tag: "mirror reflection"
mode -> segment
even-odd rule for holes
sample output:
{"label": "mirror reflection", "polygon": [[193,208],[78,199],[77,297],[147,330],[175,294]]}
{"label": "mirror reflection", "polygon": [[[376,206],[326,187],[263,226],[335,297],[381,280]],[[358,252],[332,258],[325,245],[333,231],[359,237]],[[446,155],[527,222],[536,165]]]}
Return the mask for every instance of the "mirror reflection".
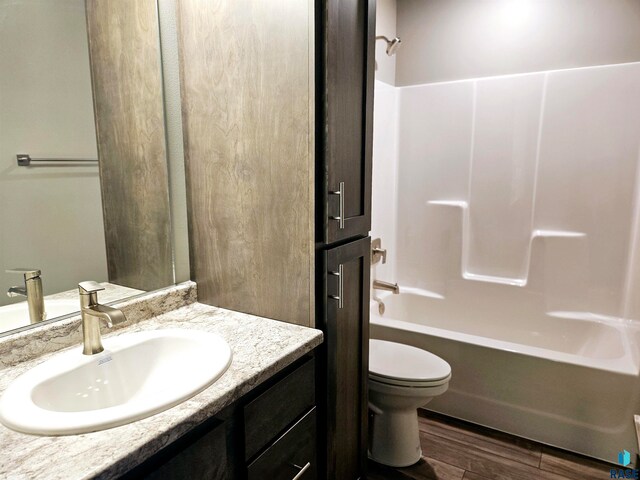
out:
{"label": "mirror reflection", "polygon": [[[0,204],[0,334],[79,311],[77,283],[92,279],[105,285],[99,301],[108,303],[173,283],[170,217],[157,8],[154,1],[127,3],[130,11],[108,18],[101,16],[101,2],[80,0],[0,0]],[[127,47],[146,51],[146,63],[135,65],[121,64],[120,58]],[[101,80],[104,71],[110,71],[117,82]],[[133,251],[133,257],[122,254]]]}

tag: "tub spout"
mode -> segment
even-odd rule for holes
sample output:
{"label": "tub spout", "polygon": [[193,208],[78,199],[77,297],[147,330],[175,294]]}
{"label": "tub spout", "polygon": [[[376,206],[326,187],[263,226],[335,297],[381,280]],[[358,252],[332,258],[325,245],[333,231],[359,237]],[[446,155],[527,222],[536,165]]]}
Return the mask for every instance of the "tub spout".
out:
{"label": "tub spout", "polygon": [[400,293],[398,284],[397,283],[393,284],[388,282],[378,280],[374,280],[373,283],[373,289],[384,290],[390,291],[394,294],[398,294]]}

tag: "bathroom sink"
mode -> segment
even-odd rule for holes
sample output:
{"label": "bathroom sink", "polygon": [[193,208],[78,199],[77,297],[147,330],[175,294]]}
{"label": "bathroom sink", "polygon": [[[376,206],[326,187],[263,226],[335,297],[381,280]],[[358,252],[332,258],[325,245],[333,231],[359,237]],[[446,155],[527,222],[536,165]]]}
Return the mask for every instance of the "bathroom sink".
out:
{"label": "bathroom sink", "polygon": [[[25,326],[30,324],[29,312],[27,302],[22,302],[0,307],[0,330],[4,331]],[[45,309],[48,319],[70,314],[80,310],[78,299],[58,300],[49,300],[45,299]]]}
{"label": "bathroom sink", "polygon": [[0,421],[7,427],[26,433],[46,435],[63,435],[84,433],[101,430],[129,423],[147,417],[176,405],[205,389],[220,377],[231,363],[232,353],[227,343],[216,334],[196,330],[176,329],[163,329],[131,333],[104,339],[105,352],[94,355],[83,355],[80,347],[59,354],[28,371],[11,383],[0,400]]}

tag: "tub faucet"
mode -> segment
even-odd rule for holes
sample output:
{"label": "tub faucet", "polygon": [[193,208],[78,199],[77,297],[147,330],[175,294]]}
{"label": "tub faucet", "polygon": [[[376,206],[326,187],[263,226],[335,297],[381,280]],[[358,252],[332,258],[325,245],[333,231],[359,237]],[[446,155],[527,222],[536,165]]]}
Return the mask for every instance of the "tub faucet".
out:
{"label": "tub faucet", "polygon": [[373,283],[373,289],[384,290],[390,291],[394,294],[398,294],[400,293],[398,284],[397,283],[393,284],[388,282],[378,280],[374,280]]}
{"label": "tub faucet", "polygon": [[105,289],[100,284],[94,281],[85,281],[78,284],[79,291],[81,311],[83,335],[83,354],[88,355],[93,355],[102,352],[104,348],[101,341],[101,337],[99,321],[102,320],[106,322],[109,327],[126,321],[126,317],[121,310],[99,304],[97,300],[97,292]]}
{"label": "tub faucet", "polygon": [[26,297],[29,313],[30,321],[31,325],[40,322],[46,319],[46,314],[44,306],[44,300],[41,276],[41,271],[37,269],[25,268],[17,268],[6,270],[6,273],[11,273],[22,274],[24,279],[24,287],[13,286],[8,289],[7,294],[10,297],[22,296]]}

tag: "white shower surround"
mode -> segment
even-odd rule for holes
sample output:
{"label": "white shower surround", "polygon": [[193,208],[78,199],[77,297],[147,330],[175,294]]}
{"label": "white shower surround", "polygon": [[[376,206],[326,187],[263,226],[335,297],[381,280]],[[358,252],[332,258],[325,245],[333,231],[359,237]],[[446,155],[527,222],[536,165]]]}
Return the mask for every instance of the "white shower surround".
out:
{"label": "white shower surround", "polygon": [[[613,462],[620,448],[636,451],[632,416],[639,408],[639,372],[640,267],[638,217],[640,130],[640,62],[477,79],[396,88],[377,82],[374,128],[373,207],[372,236],[380,236],[389,252],[387,265],[375,265],[374,278],[397,281],[405,294],[387,300],[393,304],[382,319],[372,316],[373,335],[429,349],[453,364],[452,391],[432,404],[435,410]],[[562,347],[580,344],[580,349],[568,353]]]}

